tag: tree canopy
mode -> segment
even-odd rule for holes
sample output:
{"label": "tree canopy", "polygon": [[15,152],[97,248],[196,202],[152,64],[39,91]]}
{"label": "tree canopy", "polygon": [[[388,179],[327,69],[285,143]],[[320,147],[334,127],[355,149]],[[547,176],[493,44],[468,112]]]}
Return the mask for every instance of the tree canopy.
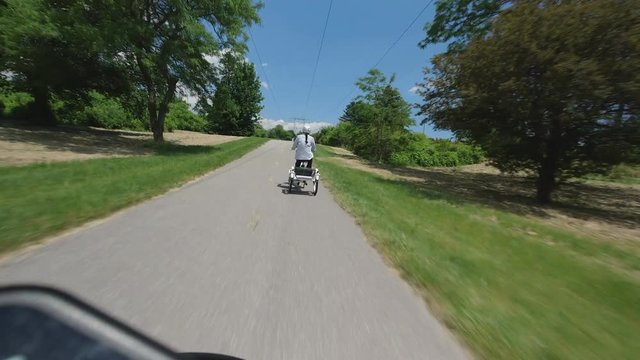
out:
{"label": "tree canopy", "polygon": [[472,140],[481,145],[494,165],[505,171],[531,170],[537,177],[537,197],[540,202],[551,202],[551,194],[559,179],[607,169],[611,165],[632,157],[640,143],[638,117],[640,92],[640,12],[627,11],[634,1],[603,0],[566,2],[546,1],[518,2],[494,20],[488,35],[471,39],[464,48],[434,57],[431,70],[427,70],[421,92],[424,100],[420,113],[438,128],[452,130],[458,138]]}
{"label": "tree canopy", "polygon": [[359,79],[356,84],[363,92],[355,100],[348,104],[340,121],[353,124],[353,150],[360,155],[382,162],[388,161],[392,153],[398,149],[406,139],[408,132],[407,127],[414,124],[410,111],[410,106],[402,97],[398,89],[393,87],[394,75],[389,80],[378,69],[371,69],[367,75]]}
{"label": "tree canopy", "polygon": [[263,97],[260,89],[261,85],[253,64],[231,51],[227,51],[222,57],[213,81],[216,89],[214,95],[200,104],[208,121],[208,127],[211,132],[228,135],[248,136],[253,134],[262,108],[261,104]]}
{"label": "tree canopy", "polygon": [[[51,120],[53,116],[51,109],[52,93],[58,98],[66,93],[78,93],[87,97],[91,90],[115,93],[129,92],[137,98],[141,91],[145,94],[143,103],[155,141],[162,141],[165,117],[177,94],[183,91],[203,97],[210,96],[215,90],[215,69],[210,60],[228,50],[240,54],[246,50],[246,27],[259,22],[258,11],[262,5],[251,0],[166,0],[160,1],[130,0],[8,0],[0,3],[0,69],[14,73],[12,83],[33,94],[35,117]],[[140,102],[136,101],[132,106],[138,110]]]}

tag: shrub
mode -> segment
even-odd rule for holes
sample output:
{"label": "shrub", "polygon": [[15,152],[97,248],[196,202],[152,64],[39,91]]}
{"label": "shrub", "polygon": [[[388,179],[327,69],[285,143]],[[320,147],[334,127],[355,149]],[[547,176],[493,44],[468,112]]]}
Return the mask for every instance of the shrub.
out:
{"label": "shrub", "polygon": [[204,132],[207,125],[206,120],[201,116],[191,111],[188,104],[180,99],[179,101],[172,102],[169,106],[169,111],[166,116],[165,121],[165,130],[171,132],[175,130],[183,130],[199,132]]}
{"label": "shrub", "polygon": [[10,92],[8,91],[0,93],[0,117],[8,118],[21,119],[29,118],[29,106],[33,99],[30,94],[22,92]]}

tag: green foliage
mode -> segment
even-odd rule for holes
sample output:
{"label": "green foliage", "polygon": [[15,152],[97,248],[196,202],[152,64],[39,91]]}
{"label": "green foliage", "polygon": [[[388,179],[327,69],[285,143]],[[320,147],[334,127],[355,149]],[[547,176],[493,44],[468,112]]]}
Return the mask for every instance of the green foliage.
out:
{"label": "green foliage", "polygon": [[422,94],[425,101],[420,113],[438,128],[452,130],[458,138],[473,140],[485,149],[490,160],[503,171],[530,171],[538,174],[538,200],[547,203],[558,180],[587,173],[606,172],[611,165],[632,158],[640,143],[640,61],[640,13],[627,10],[634,7],[635,1],[604,0],[584,2],[556,2],[540,1],[518,2],[492,22],[491,30],[485,37],[476,37],[463,49],[434,57],[432,70],[426,73]]}
{"label": "green foliage", "polygon": [[262,6],[250,0],[202,0],[194,1],[180,0],[158,1],[134,0],[92,1],[74,0],[8,0],[3,3],[0,15],[0,70],[8,70],[15,74],[12,81],[35,97],[31,107],[32,117],[48,123],[54,122],[55,113],[50,106],[55,99],[63,98],[69,107],[78,108],[82,104],[70,104],[68,93],[86,93],[92,89],[115,97],[127,92],[137,94],[135,107],[139,109],[138,92],[144,91],[144,106],[155,140],[162,141],[165,117],[175,97],[178,85],[201,96],[209,94],[213,87],[216,74],[207,57],[220,54],[221,48],[242,54],[246,39],[245,28],[259,21],[257,10]]}
{"label": "green foliage", "polygon": [[256,123],[254,126],[253,136],[262,138],[266,138],[268,137],[268,133],[267,130],[264,129],[260,123]]}
{"label": "green foliage", "polygon": [[200,104],[208,123],[208,128],[211,132],[228,135],[248,136],[253,134],[255,126],[259,119],[259,114],[262,108],[261,103],[263,99],[260,89],[261,85],[253,64],[246,61],[230,51],[224,54],[214,81],[216,90],[211,100],[211,106],[205,101]]}
{"label": "green foliage", "polygon": [[0,117],[15,119],[24,119],[28,117],[29,113],[29,105],[33,102],[33,98],[30,94],[22,92],[2,92],[0,95]]}
{"label": "green foliage", "polygon": [[430,139],[421,134],[412,134],[411,138],[407,145],[401,150],[392,154],[389,162],[393,165],[398,166],[444,167],[451,167],[481,163],[484,159],[483,152],[478,148],[464,143],[441,139]]}
{"label": "green foliage", "polygon": [[84,110],[77,114],[77,123],[87,125],[111,129],[135,129],[141,124],[136,124],[131,116],[122,106],[117,99],[107,97],[96,92],[92,92],[90,103]]}
{"label": "green foliage", "polygon": [[184,101],[180,100],[179,101],[175,101],[169,105],[169,111],[165,120],[165,130],[171,132],[174,130],[184,130],[198,132],[205,132],[207,124],[205,119],[201,116],[191,111],[188,104]]}
{"label": "green foliage", "polygon": [[349,104],[340,120],[351,125],[350,131],[349,148],[362,157],[380,162],[388,162],[391,154],[402,148],[406,142],[409,133],[406,128],[414,123],[410,113],[410,106],[402,97],[398,89],[393,87],[394,75],[388,80],[378,69],[371,69],[366,76],[359,79],[355,84],[364,92],[357,99]]}
{"label": "green foliage", "polygon": [[285,130],[283,126],[281,125],[277,125],[273,128],[268,130],[267,133],[267,137],[269,138],[283,140],[291,140],[295,137],[295,133],[291,130]]}
{"label": "green foliage", "polygon": [[73,0],[46,1],[42,0],[7,0],[0,14],[0,69],[11,71],[14,75],[11,81],[21,90],[27,91],[33,96],[34,100],[30,107],[30,114],[35,120],[44,124],[54,123],[54,113],[51,107],[52,98],[51,93],[71,92],[72,93],[85,92],[90,89],[100,89],[104,91],[118,91],[124,87],[127,82],[125,76],[101,39],[99,33],[93,26],[90,8],[85,8],[85,1]]}
{"label": "green foliage", "polygon": [[332,126],[321,129],[318,133],[314,134],[314,138],[317,143],[332,146],[341,147],[352,150],[353,143],[357,130],[355,126],[352,122],[342,121],[335,126]]}
{"label": "green foliage", "polygon": [[[234,53],[242,53],[246,39],[245,28],[259,21],[257,11],[262,4],[255,4],[250,0],[203,0],[197,1],[175,0],[162,2],[141,0],[114,0],[115,4],[105,4],[96,11],[100,29],[111,29],[109,41],[114,44],[122,44],[120,51],[124,63],[137,81],[137,85],[146,90],[150,124],[156,141],[163,141],[164,121],[169,105],[174,99],[178,84],[202,97],[210,93],[216,79],[215,69],[207,60],[207,56],[220,55],[220,49],[227,49]],[[221,100],[228,101],[224,96]]]}
{"label": "green foliage", "polygon": [[426,38],[420,42],[420,46],[424,48],[431,44],[453,40],[449,49],[454,49],[458,48],[466,42],[476,37],[484,35],[489,31],[492,22],[499,13],[508,5],[514,1],[510,0],[438,0],[436,3],[436,13],[433,21],[425,25]]}
{"label": "green foliage", "polygon": [[94,91],[88,94],[85,106],[81,107],[75,106],[78,102],[56,99],[53,103],[53,110],[60,122],[64,124],[91,126],[110,129],[119,129],[142,130],[146,129],[145,124],[126,109],[122,104],[120,98],[107,96]]}

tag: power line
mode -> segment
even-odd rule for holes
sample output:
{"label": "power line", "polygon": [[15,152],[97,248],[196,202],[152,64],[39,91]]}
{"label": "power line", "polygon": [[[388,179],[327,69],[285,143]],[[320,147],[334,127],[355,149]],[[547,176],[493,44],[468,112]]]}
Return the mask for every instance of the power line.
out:
{"label": "power line", "polygon": [[249,28],[250,38],[257,55],[259,63],[259,67],[267,83],[267,88],[272,97],[273,100],[277,110],[279,114],[282,114],[277,100],[275,94],[273,90],[273,85],[269,79],[266,71],[264,68],[258,48],[254,40],[253,34],[252,33],[251,28]]}
{"label": "power line", "polygon": [[[406,28],[403,31],[400,35],[385,51],[382,55],[370,69],[376,68],[383,60],[388,54],[399,42],[406,34],[415,23],[422,15],[433,2],[433,0],[430,0],[422,9]],[[339,107],[358,90],[354,88],[349,94],[342,99],[338,105]]]}
{"label": "power line", "polygon": [[306,113],[314,84],[320,57],[322,50],[326,32],[330,15],[332,8],[333,0],[330,0],[329,8],[327,14],[325,21],[324,27],[318,52],[314,68],[310,85],[306,99],[305,104],[305,113]]}

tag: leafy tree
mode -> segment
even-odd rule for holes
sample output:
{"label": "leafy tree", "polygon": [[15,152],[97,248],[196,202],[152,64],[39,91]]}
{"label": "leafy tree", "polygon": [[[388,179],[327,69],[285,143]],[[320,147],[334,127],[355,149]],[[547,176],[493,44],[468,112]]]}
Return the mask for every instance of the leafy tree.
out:
{"label": "leafy tree", "polygon": [[454,49],[458,48],[462,45],[475,37],[484,35],[489,31],[492,21],[506,8],[516,1],[504,0],[438,0],[436,3],[436,13],[433,21],[425,25],[426,38],[420,42],[420,46],[423,48],[429,44],[443,42],[452,41],[450,49]]}
{"label": "leafy tree", "polygon": [[425,101],[420,113],[438,128],[452,130],[459,139],[470,139],[481,145],[494,165],[506,172],[526,170],[537,174],[537,199],[543,203],[551,202],[551,194],[561,179],[582,174],[606,171],[610,165],[630,158],[640,143],[638,118],[640,103],[640,12],[629,11],[635,1],[602,0],[598,1],[541,1],[519,2],[496,19],[488,35],[471,40],[464,50],[435,56],[432,70],[427,71],[421,93]]}
{"label": "leafy tree", "polygon": [[233,52],[229,51],[223,55],[214,80],[216,91],[211,99],[211,106],[206,101],[201,104],[209,124],[210,131],[221,134],[245,136],[252,135],[259,118],[259,114],[262,108],[261,103],[263,99],[260,88],[261,84],[256,74],[254,65],[246,61]]}
{"label": "leafy tree", "polygon": [[155,141],[163,141],[164,121],[179,84],[183,87],[203,96],[210,93],[214,69],[207,60],[206,56],[217,55],[222,48],[232,48],[236,52],[244,51],[246,35],[243,29],[259,21],[257,11],[262,4],[253,4],[251,0],[171,0],[159,1],[137,0],[114,0],[108,3],[96,0],[91,2],[91,6],[100,22],[100,28],[110,35],[109,41],[114,44],[120,44],[116,54],[129,69],[131,77],[145,90],[147,97],[146,101],[150,124]]}
{"label": "leafy tree", "polygon": [[348,105],[340,121],[351,123],[358,130],[354,132],[354,139],[352,143],[353,150],[358,154],[382,162],[386,162],[391,154],[399,149],[406,140],[407,131],[406,127],[414,123],[410,113],[410,106],[402,97],[398,89],[393,87],[394,75],[388,80],[378,69],[371,69],[366,76],[359,79],[356,84],[364,93]]}
{"label": "leafy tree", "polygon": [[118,65],[109,56],[105,56],[106,46],[92,24],[89,12],[85,6],[84,1],[74,0],[6,0],[0,7],[0,69],[14,73],[12,80],[17,89],[29,92],[34,98],[31,109],[36,120],[44,124],[53,124],[55,120],[51,105],[53,93],[57,93],[59,97],[70,97],[78,100],[89,99],[78,95],[86,95],[90,89],[117,92],[126,86],[127,81]]}
{"label": "leafy tree", "polygon": [[276,125],[275,127],[269,130],[268,131],[268,137],[270,138],[284,140],[291,140],[295,137],[295,133],[291,130],[285,130],[283,126],[281,125]]}

